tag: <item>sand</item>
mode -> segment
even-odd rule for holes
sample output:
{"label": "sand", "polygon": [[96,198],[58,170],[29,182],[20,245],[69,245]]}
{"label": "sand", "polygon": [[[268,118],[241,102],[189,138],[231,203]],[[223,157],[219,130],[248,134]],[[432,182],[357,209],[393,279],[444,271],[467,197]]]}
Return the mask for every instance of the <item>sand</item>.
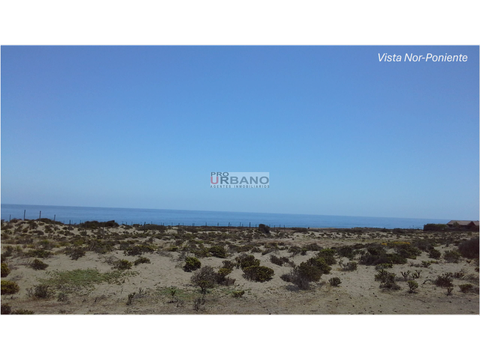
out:
{"label": "sand", "polygon": [[[280,230],[265,234],[257,229],[238,228],[197,230],[192,232],[187,228],[168,227],[164,230],[145,230],[141,227],[122,226],[110,228],[84,229],[74,226],[22,220],[2,224],[2,255],[11,250],[11,256],[2,256],[11,272],[1,280],[15,281],[21,290],[16,294],[2,295],[2,305],[9,304],[11,311],[26,310],[39,314],[322,314],[479,314],[478,277],[478,259],[461,258],[455,263],[442,258],[446,251],[455,250],[460,242],[477,237],[479,233],[459,232],[440,233],[411,230],[400,232],[369,229],[346,230],[338,229]],[[443,256],[434,261],[425,250],[414,259],[408,259],[407,264],[395,265],[387,271],[395,272],[400,290],[383,290],[375,279],[376,267],[359,264],[356,271],[344,271],[341,265],[351,261],[359,262],[359,253],[351,260],[336,255],[330,274],[323,274],[319,281],[311,283],[310,289],[304,290],[281,279],[281,275],[290,273],[293,266],[272,264],[269,256],[288,257],[296,266],[316,255],[318,250],[295,254],[288,250],[294,246],[303,247],[314,244],[323,248],[334,248],[347,245],[361,248],[373,243],[382,244],[392,253],[392,242],[414,242],[418,240],[429,241]],[[274,270],[273,279],[265,282],[254,282],[244,278],[242,269],[234,268],[229,277],[236,281],[230,286],[217,285],[202,296],[199,288],[191,283],[192,272],[184,272],[185,257],[195,255],[186,248],[190,244],[200,245],[201,241],[206,248],[217,244],[224,245],[227,250],[227,258],[199,257],[202,267],[211,266],[218,272],[224,260],[234,261],[241,252],[255,256],[261,264]],[[133,262],[141,256],[147,258],[151,262],[132,266],[130,270],[116,272],[119,277],[110,282],[100,282],[86,288],[59,287],[50,281],[55,275],[75,270],[97,269],[100,274],[113,273],[115,261],[124,259]],[[49,266],[44,270],[35,270],[30,267],[34,257],[25,256],[31,249],[46,249],[52,253],[48,258],[38,258]],[[98,239],[114,243],[112,250],[102,254],[88,249],[85,240]],[[449,296],[446,288],[435,285],[434,280],[440,275],[447,273],[458,274],[452,279],[454,287]],[[417,290],[412,294],[401,273],[409,270],[411,274],[420,270]],[[154,251],[132,256],[126,254],[122,247],[132,246],[136,244],[148,244]],[[85,255],[74,260],[64,251],[75,242],[86,249]],[[35,298],[32,294],[37,286],[43,283],[50,284],[48,298]],[[465,293],[460,290],[460,284],[472,284],[472,291]],[[331,285],[328,280],[338,276],[342,283],[337,287]],[[235,292],[245,291],[241,297],[234,297]],[[277,249],[267,253],[275,243]],[[435,262],[425,267],[430,260]]]}

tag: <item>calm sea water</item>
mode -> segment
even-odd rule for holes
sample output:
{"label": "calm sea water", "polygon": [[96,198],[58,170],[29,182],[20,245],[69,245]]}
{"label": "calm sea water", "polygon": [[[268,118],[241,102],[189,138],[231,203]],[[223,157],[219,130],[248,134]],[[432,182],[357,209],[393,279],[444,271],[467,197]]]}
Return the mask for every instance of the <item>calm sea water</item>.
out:
{"label": "calm sea water", "polygon": [[41,217],[53,219],[65,223],[77,224],[82,222],[95,220],[100,221],[114,220],[120,224],[137,224],[192,225],[199,226],[203,225],[216,226],[257,226],[261,223],[274,227],[324,227],[347,228],[359,227],[398,228],[422,228],[425,223],[446,223],[451,220],[441,219],[422,219],[342,216],[314,215],[284,214],[204,211],[145,209],[82,207],[31,205],[1,204],[1,219],[7,220],[15,218],[23,219],[25,213],[25,219],[38,219],[41,211]]}

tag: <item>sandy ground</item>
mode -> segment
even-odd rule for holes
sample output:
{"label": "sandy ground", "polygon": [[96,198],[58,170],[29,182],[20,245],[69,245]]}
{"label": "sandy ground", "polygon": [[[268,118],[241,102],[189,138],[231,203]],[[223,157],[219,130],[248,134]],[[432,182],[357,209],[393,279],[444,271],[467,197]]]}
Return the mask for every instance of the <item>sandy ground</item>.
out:
{"label": "sandy ground", "polygon": [[[42,222],[17,221],[2,224],[2,259],[9,267],[11,273],[1,279],[16,282],[20,289],[18,293],[2,296],[2,305],[8,304],[12,310],[28,310],[38,314],[376,314],[479,314],[478,278],[478,259],[460,258],[458,262],[447,262],[443,257],[445,251],[457,249],[459,243],[473,237],[478,238],[478,233],[455,232],[446,234],[410,230],[405,233],[374,230],[348,231],[332,229],[311,229],[305,232],[279,231],[267,235],[252,229],[227,229],[218,233],[211,230],[192,232],[168,228],[164,231],[127,227],[106,228],[86,230],[73,226],[47,224]],[[325,274],[307,290],[301,290],[296,286],[281,279],[281,275],[290,273],[292,266],[279,266],[270,262],[270,256],[287,257],[297,265],[316,255],[318,251],[311,250],[294,255],[289,249],[293,246],[303,247],[311,243],[326,248],[357,244],[358,248],[370,243],[387,244],[394,241],[411,242],[419,239],[432,242],[443,256],[426,267],[421,264],[433,260],[425,250],[414,259],[408,259],[408,264],[396,265],[387,270],[396,273],[399,290],[384,290],[375,279],[376,267],[358,264],[356,271],[343,271],[341,265],[351,260],[337,256],[330,274]],[[184,272],[185,257],[194,255],[183,248],[190,242],[203,242],[207,248],[218,243],[227,246],[227,258],[199,257],[203,267],[211,266],[217,271],[225,260],[234,261],[241,251],[260,259],[260,265],[274,269],[274,277],[268,282],[256,282],[245,279],[241,268],[234,268],[229,277],[236,281],[230,286],[219,285],[209,290],[200,304],[195,300],[202,298],[199,288],[191,283],[192,272]],[[64,289],[51,285],[48,299],[32,297],[33,288],[57,274],[79,269],[96,269],[100,273],[112,272],[115,261],[126,259],[133,263],[139,256],[127,256],[120,246],[129,242],[133,244],[150,244],[156,251],[140,254],[151,262],[133,266],[113,282],[99,282],[88,288]],[[112,250],[103,254],[88,250],[77,260],[72,260],[64,251],[76,241],[79,245],[83,239],[99,239],[103,241],[116,241]],[[47,249],[52,255],[39,259],[49,266],[44,270],[34,270],[30,266],[35,257],[25,256],[31,249]],[[449,273],[463,275],[453,278],[454,290],[447,296],[447,289],[433,284],[438,275]],[[400,272],[420,270],[420,277],[416,280],[419,286],[415,293],[411,293]],[[459,284],[473,284],[473,290],[466,293],[460,291]],[[328,280],[338,276],[342,283],[337,287],[331,286]],[[255,247],[254,252],[237,249],[235,245]],[[224,239],[208,240],[212,234],[224,234]],[[265,253],[271,244],[277,244],[277,250]],[[242,297],[232,296],[237,291],[245,291]],[[12,251],[11,256],[4,256],[7,251]],[[360,254],[352,260],[358,262]]]}

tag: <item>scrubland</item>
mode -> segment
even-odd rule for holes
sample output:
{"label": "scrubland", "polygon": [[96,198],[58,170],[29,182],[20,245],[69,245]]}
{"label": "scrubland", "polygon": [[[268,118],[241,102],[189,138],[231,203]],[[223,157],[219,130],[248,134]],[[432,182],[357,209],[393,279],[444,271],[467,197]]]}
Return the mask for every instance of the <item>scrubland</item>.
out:
{"label": "scrubland", "polygon": [[176,227],[153,225],[119,225],[113,221],[101,223],[89,221],[79,225],[67,225],[47,219],[2,222],[1,234],[2,264],[2,314],[479,314],[479,283],[478,232],[448,231],[427,231],[407,229],[308,229],[302,228],[272,229],[262,225],[258,228]]}

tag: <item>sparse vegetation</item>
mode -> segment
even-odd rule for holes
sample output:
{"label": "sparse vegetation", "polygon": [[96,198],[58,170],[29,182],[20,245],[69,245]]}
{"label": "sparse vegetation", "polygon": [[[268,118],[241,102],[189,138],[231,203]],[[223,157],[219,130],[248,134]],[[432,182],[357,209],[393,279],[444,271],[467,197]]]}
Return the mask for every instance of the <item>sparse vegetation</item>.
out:
{"label": "sparse vegetation", "polygon": [[183,267],[184,271],[189,272],[195,271],[201,267],[201,262],[195,257],[187,257],[185,260],[185,264]]}
{"label": "sparse vegetation", "polygon": [[1,294],[4,295],[8,295],[17,293],[20,290],[18,285],[16,282],[12,281],[5,280],[1,280]]}
{"label": "sparse vegetation", "polygon": [[243,269],[244,275],[246,279],[258,282],[265,282],[271,280],[274,274],[274,270],[270,268],[263,266],[251,266]]}
{"label": "sparse vegetation", "polygon": [[10,270],[8,266],[5,262],[2,262],[1,265],[1,276],[2,278],[6,277],[10,274]]}
{"label": "sparse vegetation", "polygon": [[37,270],[45,270],[48,266],[49,265],[43,262],[38,259],[34,259],[30,266],[34,269]]}
{"label": "sparse vegetation", "polygon": [[[198,311],[209,313],[293,312],[306,313],[336,312],[349,313],[378,313],[390,309],[396,295],[372,290],[373,270],[362,265],[373,266],[381,289],[390,291],[402,288],[406,292],[399,297],[413,300],[403,301],[405,313],[416,313],[421,309],[428,309],[427,313],[478,313],[478,257],[478,233],[467,231],[424,231],[413,229],[363,229],[245,228],[214,226],[161,226],[144,224],[112,226],[89,224],[82,226],[32,220],[2,221],[2,276],[18,285],[14,294],[2,294],[2,313],[17,314],[42,313],[60,314],[85,312],[92,313],[179,313],[186,314]],[[370,302],[368,308],[358,308],[355,296],[360,296],[359,289],[363,289]],[[421,288],[421,300],[430,303],[428,307],[416,307],[414,298]],[[113,269],[103,274],[95,269],[87,269],[89,263],[103,269],[108,263]],[[187,275],[181,270],[189,262],[194,274]],[[41,271],[32,286],[31,268]],[[156,279],[142,276],[150,270],[154,271]],[[58,271],[71,268],[76,262],[81,270]],[[287,281],[279,286],[276,278]],[[192,281],[197,272],[204,274]],[[358,271],[358,276],[345,271]],[[143,274],[130,280],[126,277]],[[456,295],[452,300],[445,295]],[[139,285],[148,286],[145,291]]]}

